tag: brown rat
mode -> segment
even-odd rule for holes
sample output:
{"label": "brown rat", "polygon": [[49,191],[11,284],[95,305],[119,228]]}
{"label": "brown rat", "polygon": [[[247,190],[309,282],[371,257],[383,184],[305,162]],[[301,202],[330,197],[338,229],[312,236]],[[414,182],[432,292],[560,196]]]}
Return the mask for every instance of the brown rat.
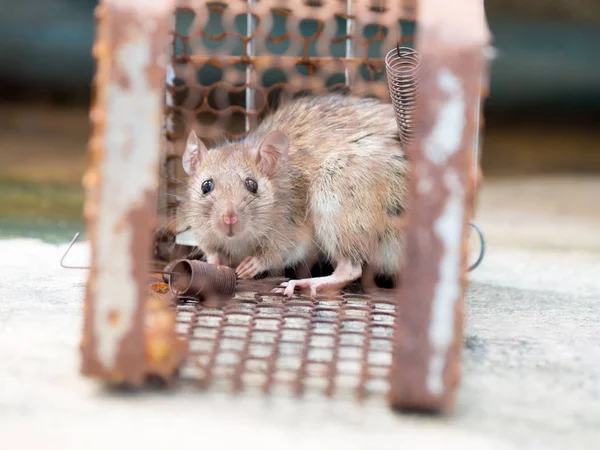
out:
{"label": "brown rat", "polygon": [[401,229],[398,225],[404,214],[407,193],[406,180],[408,164],[399,142],[393,107],[377,100],[332,94],[323,96],[303,97],[283,105],[246,137],[237,142],[227,142],[209,151],[193,132],[189,135],[183,159],[184,167],[190,178],[184,216],[196,234],[199,246],[211,263],[227,264],[236,268],[239,278],[250,278],[264,271],[277,271],[286,267],[314,262],[319,253],[334,263],[335,270],[330,276],[289,281],[285,293],[291,297],[295,287],[310,289],[312,295],[329,288],[339,289],[360,277],[365,266],[379,273],[393,275],[399,271],[401,252]]}

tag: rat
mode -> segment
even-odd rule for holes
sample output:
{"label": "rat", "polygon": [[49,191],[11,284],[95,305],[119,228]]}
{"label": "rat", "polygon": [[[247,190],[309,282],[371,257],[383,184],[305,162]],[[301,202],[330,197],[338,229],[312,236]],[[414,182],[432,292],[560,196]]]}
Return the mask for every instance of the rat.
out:
{"label": "rat", "polygon": [[400,144],[393,106],[376,99],[337,94],[300,97],[283,104],[242,139],[232,142],[224,142],[209,150],[193,131],[188,136],[182,160],[189,181],[183,216],[197,237],[198,245],[209,263],[234,266],[239,279],[252,278],[263,272],[275,273],[286,267],[302,265],[309,267],[321,254],[335,266],[332,275],[289,280],[284,287],[284,294],[291,297],[296,289],[309,289],[311,298],[326,290],[340,290],[360,277],[365,269],[384,275],[397,275],[401,265],[402,226],[407,200],[408,161]]}

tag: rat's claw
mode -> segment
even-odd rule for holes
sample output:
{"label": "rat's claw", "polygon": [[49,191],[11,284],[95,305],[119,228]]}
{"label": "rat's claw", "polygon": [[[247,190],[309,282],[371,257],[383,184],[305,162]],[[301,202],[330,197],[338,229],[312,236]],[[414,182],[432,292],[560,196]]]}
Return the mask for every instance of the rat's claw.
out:
{"label": "rat's claw", "polygon": [[281,295],[285,295],[285,289],[283,287],[279,287],[277,288],[273,288],[271,292],[275,294]]}
{"label": "rat's claw", "polygon": [[238,266],[236,269],[236,273],[240,279],[249,279],[255,277],[262,270],[260,264],[256,258],[252,257],[246,257]]}
{"label": "rat's claw", "polygon": [[351,281],[351,280],[334,275],[329,276],[288,281],[284,294],[289,297],[293,296],[295,288],[306,289],[307,287],[310,291],[309,295],[311,299],[316,298],[318,292],[326,291],[337,292]]}
{"label": "rat's claw", "polygon": [[310,288],[310,292],[309,296],[313,299],[316,297],[318,288],[320,285],[317,279],[303,279],[301,280],[291,280],[288,282],[284,292],[284,295],[291,298],[294,294],[295,288]]}
{"label": "rat's claw", "polygon": [[296,280],[290,280],[287,284],[284,291],[284,295],[290,298],[294,295],[294,292],[296,284]]}
{"label": "rat's claw", "polygon": [[281,295],[285,295],[285,289],[288,283],[289,282],[284,282],[280,283],[279,287],[272,289],[271,292]]}

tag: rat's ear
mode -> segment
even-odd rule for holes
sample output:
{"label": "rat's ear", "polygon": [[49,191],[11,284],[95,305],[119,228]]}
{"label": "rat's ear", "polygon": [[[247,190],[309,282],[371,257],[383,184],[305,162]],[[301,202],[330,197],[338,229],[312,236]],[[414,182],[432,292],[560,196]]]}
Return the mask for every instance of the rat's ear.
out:
{"label": "rat's ear", "polygon": [[198,138],[194,131],[191,131],[188,137],[184,153],[182,158],[183,168],[188,175],[193,175],[197,169],[200,163],[205,157],[208,150],[202,141],[198,139]]}
{"label": "rat's ear", "polygon": [[287,158],[289,147],[289,142],[286,134],[278,130],[274,130],[266,135],[260,145],[256,154],[256,160],[259,167],[263,174],[268,177],[272,176],[275,172],[279,161],[285,161]]}

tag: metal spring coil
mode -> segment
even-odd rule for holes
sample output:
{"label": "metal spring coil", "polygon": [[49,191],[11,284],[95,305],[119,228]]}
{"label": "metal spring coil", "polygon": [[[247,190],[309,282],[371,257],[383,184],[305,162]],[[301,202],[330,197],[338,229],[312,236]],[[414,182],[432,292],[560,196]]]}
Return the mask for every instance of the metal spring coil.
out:
{"label": "metal spring coil", "polygon": [[386,72],[391,99],[393,104],[401,142],[404,146],[408,144],[413,140],[414,115],[417,107],[418,71],[421,61],[421,57],[420,53],[413,49],[405,47],[397,47],[388,52],[385,58]]}

